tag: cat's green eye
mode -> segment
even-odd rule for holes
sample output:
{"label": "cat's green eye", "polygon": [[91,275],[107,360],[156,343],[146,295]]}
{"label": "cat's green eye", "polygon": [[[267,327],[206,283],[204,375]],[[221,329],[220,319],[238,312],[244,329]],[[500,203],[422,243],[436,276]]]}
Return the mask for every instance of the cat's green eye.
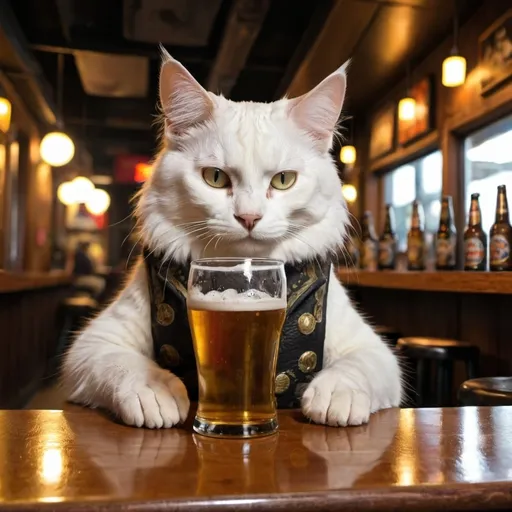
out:
{"label": "cat's green eye", "polygon": [[297,173],[292,171],[283,171],[273,176],[271,181],[271,185],[274,189],[281,190],[287,190],[293,186],[295,182],[297,177]]}
{"label": "cat's green eye", "polygon": [[202,174],[205,182],[212,187],[217,188],[227,188],[230,184],[230,180],[228,176],[225,172],[218,168],[214,167],[207,167],[203,169]]}

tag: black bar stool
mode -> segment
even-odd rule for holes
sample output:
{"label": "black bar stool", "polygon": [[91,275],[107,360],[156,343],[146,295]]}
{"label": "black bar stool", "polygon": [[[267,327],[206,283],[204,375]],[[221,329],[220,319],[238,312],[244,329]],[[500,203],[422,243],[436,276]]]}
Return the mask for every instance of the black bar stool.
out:
{"label": "black bar stool", "polygon": [[403,335],[395,328],[390,326],[382,325],[378,325],[374,327],[374,331],[391,347],[395,347],[398,341]]}
{"label": "black bar stool", "polygon": [[479,348],[469,343],[461,342],[456,340],[426,337],[407,337],[399,339],[397,345],[401,353],[415,362],[416,378],[416,405],[420,407],[427,405],[427,396],[431,387],[431,362],[435,367],[436,374],[435,383],[435,406],[446,406],[451,405],[451,401],[453,381],[453,369],[455,361],[461,361],[465,364],[467,379],[476,378],[478,370]]}
{"label": "black bar stool", "polygon": [[460,405],[465,406],[489,406],[512,405],[512,377],[489,377],[487,378],[479,378],[465,381],[460,387],[458,393],[458,400]]}

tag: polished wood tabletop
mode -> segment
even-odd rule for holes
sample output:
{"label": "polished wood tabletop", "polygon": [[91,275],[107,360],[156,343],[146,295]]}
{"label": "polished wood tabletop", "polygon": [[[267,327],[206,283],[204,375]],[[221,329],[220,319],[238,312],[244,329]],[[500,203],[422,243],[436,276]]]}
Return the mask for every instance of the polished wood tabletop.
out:
{"label": "polished wood tabletop", "polygon": [[290,510],[301,512],[393,510],[493,510],[512,509],[512,407],[385,410],[372,416],[369,424],[363,427],[335,428],[308,424],[298,411],[280,412],[280,432],[276,435],[249,441],[212,439],[193,434],[189,423],[180,429],[160,430],[136,429],[117,424],[98,411],[71,407],[64,411],[0,411],[0,510],[120,510],[183,511],[194,510],[251,511]]}

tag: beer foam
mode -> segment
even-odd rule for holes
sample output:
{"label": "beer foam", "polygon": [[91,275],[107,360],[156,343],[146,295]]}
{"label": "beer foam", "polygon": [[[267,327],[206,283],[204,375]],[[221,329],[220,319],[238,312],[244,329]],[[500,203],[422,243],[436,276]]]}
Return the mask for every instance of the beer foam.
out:
{"label": "beer foam", "polygon": [[234,289],[228,289],[222,292],[213,290],[205,294],[200,291],[196,286],[189,293],[187,301],[189,308],[200,310],[225,311],[267,311],[286,308],[286,298],[275,298],[264,292],[258,290],[252,289],[242,292],[238,292]]}

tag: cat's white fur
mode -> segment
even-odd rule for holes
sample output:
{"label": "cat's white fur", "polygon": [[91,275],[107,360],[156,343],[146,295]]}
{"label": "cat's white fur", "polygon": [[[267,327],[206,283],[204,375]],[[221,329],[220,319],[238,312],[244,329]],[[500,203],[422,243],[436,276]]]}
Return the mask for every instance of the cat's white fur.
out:
{"label": "cat's white fur", "polygon": [[[236,103],[205,91],[179,63],[165,53],[159,82],[164,121],[165,146],[155,162],[153,175],[144,187],[139,200],[137,212],[144,244],[152,250],[179,261],[202,256],[266,256],[293,262],[329,256],[344,242],[348,218],[336,169],[329,152],[345,95],[346,66],[342,66],[306,95],[267,104],[246,102]],[[127,424],[152,428],[170,427],[187,418],[189,401],[182,381],[156,364],[153,354],[148,286],[144,264],[140,261],[119,297],[81,333],[65,356],[62,374],[70,400],[94,407],[103,407],[115,413]],[[399,405],[401,400],[400,370],[396,357],[353,307],[343,287],[332,272],[328,289],[325,349],[323,368],[305,391],[302,400],[303,413],[315,422],[336,426],[357,425],[367,422],[371,412]],[[231,179],[232,187],[225,189],[211,188],[202,178],[202,168],[210,166],[223,169]],[[297,182],[287,191],[273,190],[269,185],[273,175],[284,170],[297,171]],[[250,234],[234,217],[247,214],[261,217]]]}

